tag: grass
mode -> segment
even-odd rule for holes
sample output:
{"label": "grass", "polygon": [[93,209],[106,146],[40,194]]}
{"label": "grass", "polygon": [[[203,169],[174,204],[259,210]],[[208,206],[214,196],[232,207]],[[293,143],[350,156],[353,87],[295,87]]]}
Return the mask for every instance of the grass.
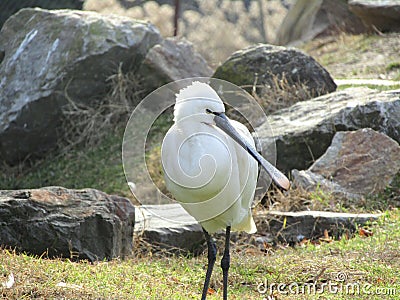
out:
{"label": "grass", "polygon": [[[317,295],[307,292],[309,287],[315,282],[316,291],[323,292],[320,296],[324,299],[347,299],[354,296],[358,299],[400,299],[400,229],[398,225],[400,221],[400,210],[388,211],[376,224],[370,224],[369,230],[373,232],[372,237],[360,234],[350,240],[345,237],[338,241],[314,243],[307,242],[294,248],[275,249],[265,253],[256,248],[231,245],[233,249],[229,283],[230,299],[267,299],[271,294],[263,284],[281,284],[281,292],[275,290],[272,294],[277,299],[316,299]],[[204,254],[198,257],[170,256],[160,256],[154,253],[129,258],[123,261],[117,260],[93,263],[56,259],[19,254],[14,251],[2,249],[0,253],[0,282],[11,274],[15,276],[15,285],[10,289],[2,288],[0,294],[3,299],[170,299],[198,299],[202,286],[205,270],[206,258]],[[210,299],[221,299],[222,289],[222,273],[217,263],[211,282]],[[305,294],[284,294],[290,285],[295,289],[305,288]],[[382,297],[378,292],[395,293],[395,295]],[[334,292],[339,286],[343,288],[342,292]],[[357,292],[357,287],[361,288],[359,294],[350,293]],[[346,285],[352,289],[346,293]]]}
{"label": "grass", "polygon": [[344,34],[318,39],[308,42],[301,46],[301,49],[313,57],[335,78],[375,78],[395,80],[399,80],[400,74],[398,64],[398,54],[400,50],[400,41],[398,32],[389,34],[373,35],[354,35]]}

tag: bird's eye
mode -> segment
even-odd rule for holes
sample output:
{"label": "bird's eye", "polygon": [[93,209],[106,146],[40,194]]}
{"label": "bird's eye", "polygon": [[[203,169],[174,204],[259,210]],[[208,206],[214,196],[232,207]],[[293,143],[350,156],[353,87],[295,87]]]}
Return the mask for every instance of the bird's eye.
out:
{"label": "bird's eye", "polygon": [[205,110],[207,114],[213,114],[213,112],[209,109],[208,108]]}

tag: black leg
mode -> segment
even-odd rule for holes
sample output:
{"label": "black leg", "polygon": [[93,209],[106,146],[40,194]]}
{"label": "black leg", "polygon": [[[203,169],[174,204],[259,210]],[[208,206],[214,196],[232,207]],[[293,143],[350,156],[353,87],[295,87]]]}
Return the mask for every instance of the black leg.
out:
{"label": "black leg", "polygon": [[226,230],[225,245],[224,254],[221,261],[221,266],[223,273],[223,300],[227,300],[227,296],[228,278],[228,272],[230,265],[230,235],[231,227],[227,226]]}
{"label": "black leg", "polygon": [[217,251],[215,242],[211,237],[207,231],[203,229],[203,231],[206,239],[208,250],[208,263],[206,275],[202,294],[202,300],[205,300],[207,295],[208,290],[211,276],[216,259],[216,257]]}

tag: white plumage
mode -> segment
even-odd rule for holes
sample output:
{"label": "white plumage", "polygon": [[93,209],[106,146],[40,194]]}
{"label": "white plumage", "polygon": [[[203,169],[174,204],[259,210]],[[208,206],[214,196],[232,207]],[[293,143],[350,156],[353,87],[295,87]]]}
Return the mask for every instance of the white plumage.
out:
{"label": "white plumage", "polygon": [[[168,132],[162,144],[162,160],[167,188],[175,198],[203,227],[209,234],[232,225],[232,229],[254,233],[256,229],[250,209],[256,186],[258,169],[257,161],[248,154],[241,146],[225,133],[213,124],[214,115],[206,113],[206,109],[218,112],[225,112],[223,103],[215,91],[206,83],[195,82],[190,86],[184,89],[178,94],[174,112],[174,119],[175,123]],[[238,122],[229,120],[241,137],[254,147],[254,142],[252,136],[245,126]]]}
{"label": "white plumage", "polygon": [[256,188],[258,168],[257,160],[276,183],[284,189],[289,189],[290,183],[286,177],[259,154],[255,149],[254,141],[250,133],[244,125],[226,117],[224,104],[217,94],[208,84],[194,81],[191,85],[181,90],[177,96],[174,111],[174,123],[167,133],[162,143],[161,156],[165,177],[166,187],[187,212],[193,216],[203,227],[208,247],[208,266],[202,294],[202,300],[206,298],[212,272],[216,257],[216,246],[210,235],[218,230],[226,228],[225,250],[221,263],[223,274],[223,298],[227,300],[228,271],[230,262],[229,247],[230,230],[234,230],[252,233],[256,232],[256,228],[251,212],[251,205]]}

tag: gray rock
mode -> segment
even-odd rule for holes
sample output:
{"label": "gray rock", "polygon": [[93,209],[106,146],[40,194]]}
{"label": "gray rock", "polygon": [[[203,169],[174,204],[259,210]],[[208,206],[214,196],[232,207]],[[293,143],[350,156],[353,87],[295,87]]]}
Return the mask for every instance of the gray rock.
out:
{"label": "gray rock", "polygon": [[201,227],[197,221],[183,209],[181,205],[177,204],[166,204],[164,205],[145,205],[136,207],[136,221],[135,230],[136,234],[140,234],[143,239],[149,243],[158,247],[166,249],[173,252],[192,253],[200,253],[204,248],[203,244],[204,240],[203,232]]}
{"label": "gray rock", "polygon": [[342,196],[349,198],[358,198],[381,192],[393,181],[395,177],[400,171],[400,147],[397,142],[383,134],[377,132],[369,128],[366,128],[351,132],[337,132],[333,138],[332,143],[324,154],[306,171],[292,172],[294,182],[309,190],[319,187],[335,195]]}
{"label": "gray rock", "polygon": [[[266,213],[260,213],[255,216],[256,220],[263,220],[263,222],[256,222],[259,224],[257,233],[263,236],[270,233],[274,236],[276,240],[292,243],[300,242],[303,238],[310,239],[314,239],[324,237],[325,229],[332,238],[341,238],[343,234],[350,234],[354,233],[358,226],[362,226],[368,222],[376,221],[382,214],[360,214],[317,211],[284,212],[276,211],[271,211]],[[286,226],[283,226],[284,222]]]}
{"label": "gray rock", "polygon": [[212,70],[208,65],[204,58],[200,54],[195,51],[192,44],[184,39],[168,38],[150,49],[137,73],[138,76],[142,78],[141,82],[146,90],[150,92],[158,88],[167,83],[182,79],[196,77],[210,77],[212,74]]}
{"label": "gray rock", "polygon": [[345,32],[353,34],[359,34],[369,31],[359,18],[350,11],[346,1],[328,0],[298,0],[289,10],[278,30],[275,43],[279,45],[295,44],[301,42],[311,40],[317,37],[325,36]]}
{"label": "gray rock", "polygon": [[56,0],[58,1],[50,0],[17,0],[19,1],[11,0],[2,0],[0,6],[1,7],[0,12],[0,28],[10,16],[14,14],[18,11],[23,8],[32,7],[38,7],[46,9],[77,9],[81,10],[83,8],[83,4],[84,0]]}
{"label": "gray rock", "polygon": [[243,87],[250,92],[255,82],[258,85],[273,85],[275,77],[280,79],[284,76],[290,84],[300,83],[306,86],[309,93],[316,96],[325,94],[336,90],[336,85],[327,71],[317,62],[312,57],[307,55],[296,49],[264,44],[258,44],[236,52],[231,55],[222,65],[218,67],[213,76],[215,78],[223,79]]}
{"label": "gray rock", "polygon": [[340,196],[340,198],[350,199],[359,198],[357,195],[350,193],[337,183],[328,178],[328,179],[321,175],[312,172],[307,170],[297,170],[295,169],[291,171],[292,179],[295,185],[303,188],[309,191],[316,190],[316,188],[324,187],[323,188],[324,191],[336,196]]}
{"label": "gray rock", "polygon": [[381,31],[389,31],[400,32],[400,2],[396,0],[349,0],[349,6],[350,10],[362,20],[366,25],[370,27],[374,27]]}
{"label": "gray rock", "polygon": [[133,245],[133,234],[135,218],[134,208],[128,199],[116,196],[110,196],[102,192],[93,189],[71,190],[60,187],[49,187],[40,189],[22,190],[0,190],[0,246],[15,247],[19,250],[39,255],[46,253],[51,257],[57,257],[87,259],[91,261],[124,257],[131,253]]}
{"label": "gray rock", "polygon": [[5,56],[0,67],[0,159],[12,164],[29,156],[40,156],[56,145],[58,137],[65,129],[60,126],[61,108],[67,103],[67,95],[71,100],[90,106],[93,100],[103,97],[107,91],[106,79],[117,70],[120,64],[125,71],[139,66],[149,49],[161,40],[158,30],[150,24],[133,20],[129,18],[111,15],[107,16],[92,12],[62,10],[22,9],[5,23],[0,33],[0,45],[4,46]]}
{"label": "gray rock", "polygon": [[288,172],[294,169],[305,170],[317,159],[324,154],[331,143],[334,134],[338,131],[352,131],[364,128],[371,128],[388,136],[400,143],[400,90],[394,90],[380,92],[366,88],[351,88],[306,101],[300,102],[288,108],[283,109],[269,116],[267,123],[255,129],[264,155],[271,152],[270,148],[276,143],[277,165],[279,169]]}

